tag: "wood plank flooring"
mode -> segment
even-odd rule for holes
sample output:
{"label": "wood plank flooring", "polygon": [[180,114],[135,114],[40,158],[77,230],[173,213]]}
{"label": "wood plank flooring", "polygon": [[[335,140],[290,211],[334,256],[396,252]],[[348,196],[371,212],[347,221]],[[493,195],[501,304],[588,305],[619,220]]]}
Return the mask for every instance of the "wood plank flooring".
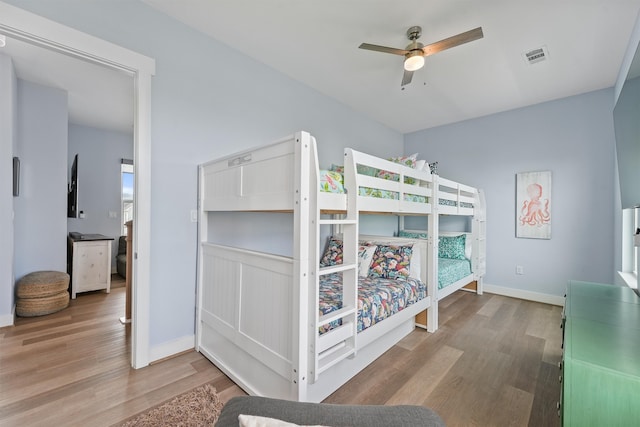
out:
{"label": "wood plank flooring", "polygon": [[448,426],[559,426],[559,420],[556,406],[560,392],[558,363],[561,359],[561,307],[487,294],[481,296],[460,291],[440,302],[440,329],[433,335],[417,329],[324,401],[330,403],[373,404],[416,404],[432,408],[442,417]]}
{"label": "wood plank flooring", "polygon": [[[437,411],[449,426],[559,426],[556,405],[559,395],[558,368],[561,352],[560,307],[552,306],[487,294],[480,296],[465,292],[457,292],[441,302],[441,328],[434,335],[417,329],[324,401],[332,403],[357,404],[415,404],[428,406]],[[130,326],[121,325],[117,319],[124,313],[124,288],[113,288],[110,294],[98,291],[79,295],[66,310],[44,317],[18,320],[15,326],[0,329],[0,426],[110,426],[204,383],[212,382],[224,401],[245,393],[201,355],[191,351],[138,370],[130,369]]]}

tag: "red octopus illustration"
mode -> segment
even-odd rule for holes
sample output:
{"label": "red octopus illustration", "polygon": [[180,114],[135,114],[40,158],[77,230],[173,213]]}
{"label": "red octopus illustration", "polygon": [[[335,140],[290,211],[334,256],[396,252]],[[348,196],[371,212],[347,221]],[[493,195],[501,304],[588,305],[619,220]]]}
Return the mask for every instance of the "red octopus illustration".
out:
{"label": "red octopus illustration", "polygon": [[549,203],[549,199],[540,200],[543,190],[541,184],[534,183],[527,186],[527,193],[529,196],[529,200],[524,200],[521,210],[521,215],[519,219],[521,225],[539,226],[539,227],[550,222]]}

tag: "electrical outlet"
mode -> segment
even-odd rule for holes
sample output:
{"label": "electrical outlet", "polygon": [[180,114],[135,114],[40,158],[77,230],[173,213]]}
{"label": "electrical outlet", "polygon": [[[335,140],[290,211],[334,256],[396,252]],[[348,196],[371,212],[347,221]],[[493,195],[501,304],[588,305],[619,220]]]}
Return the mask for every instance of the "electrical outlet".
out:
{"label": "electrical outlet", "polygon": [[191,222],[197,222],[198,218],[198,211],[196,210],[191,210],[190,213],[190,218]]}
{"label": "electrical outlet", "polygon": [[524,274],[524,270],[523,266],[518,265],[517,267],[516,265],[516,274],[518,275],[522,275]]}

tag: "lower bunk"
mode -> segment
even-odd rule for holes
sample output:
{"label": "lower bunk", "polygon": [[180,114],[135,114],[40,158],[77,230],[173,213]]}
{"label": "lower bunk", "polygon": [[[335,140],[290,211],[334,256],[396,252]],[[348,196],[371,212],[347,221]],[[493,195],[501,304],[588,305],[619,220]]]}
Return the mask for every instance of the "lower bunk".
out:
{"label": "lower bunk", "polygon": [[[474,292],[480,295],[483,293],[483,270],[478,261],[478,254],[474,253],[473,240],[479,238],[472,233],[462,232],[439,232],[437,266],[437,286],[432,299],[433,312],[428,320],[426,311],[416,316],[416,326],[427,329],[430,322],[435,322],[434,327],[438,328],[438,302],[457,291],[462,290]],[[420,239],[427,239],[427,233],[423,231],[409,230],[400,230],[399,236]]]}
{"label": "lower bunk", "polygon": [[[405,281],[387,280],[386,284],[361,277],[359,283],[361,296],[355,354],[332,365],[319,374],[313,372],[317,359],[325,356],[314,351],[315,336],[310,336],[310,319],[341,308],[338,297],[340,281],[336,274],[327,275],[319,285],[326,291],[316,305],[299,303],[312,300],[310,290],[300,285],[305,282],[294,279],[294,262],[291,258],[206,243],[202,247],[202,282],[198,318],[197,349],[207,357],[249,394],[301,401],[320,402],[415,329],[414,316],[430,308],[431,299],[424,284],[419,280]],[[332,325],[321,331],[315,330],[320,337],[342,331],[345,325]]]}

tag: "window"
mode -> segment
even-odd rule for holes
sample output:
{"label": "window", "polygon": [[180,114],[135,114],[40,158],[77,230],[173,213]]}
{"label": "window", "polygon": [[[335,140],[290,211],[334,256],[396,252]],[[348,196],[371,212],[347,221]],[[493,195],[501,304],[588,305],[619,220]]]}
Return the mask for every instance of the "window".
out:
{"label": "window", "polygon": [[[121,166],[121,202],[122,216],[121,214],[122,222],[122,235],[127,235],[127,228],[125,224],[129,221],[133,219],[134,182],[134,170],[132,162],[123,159],[123,162]],[[124,163],[129,162],[131,163]]]}

